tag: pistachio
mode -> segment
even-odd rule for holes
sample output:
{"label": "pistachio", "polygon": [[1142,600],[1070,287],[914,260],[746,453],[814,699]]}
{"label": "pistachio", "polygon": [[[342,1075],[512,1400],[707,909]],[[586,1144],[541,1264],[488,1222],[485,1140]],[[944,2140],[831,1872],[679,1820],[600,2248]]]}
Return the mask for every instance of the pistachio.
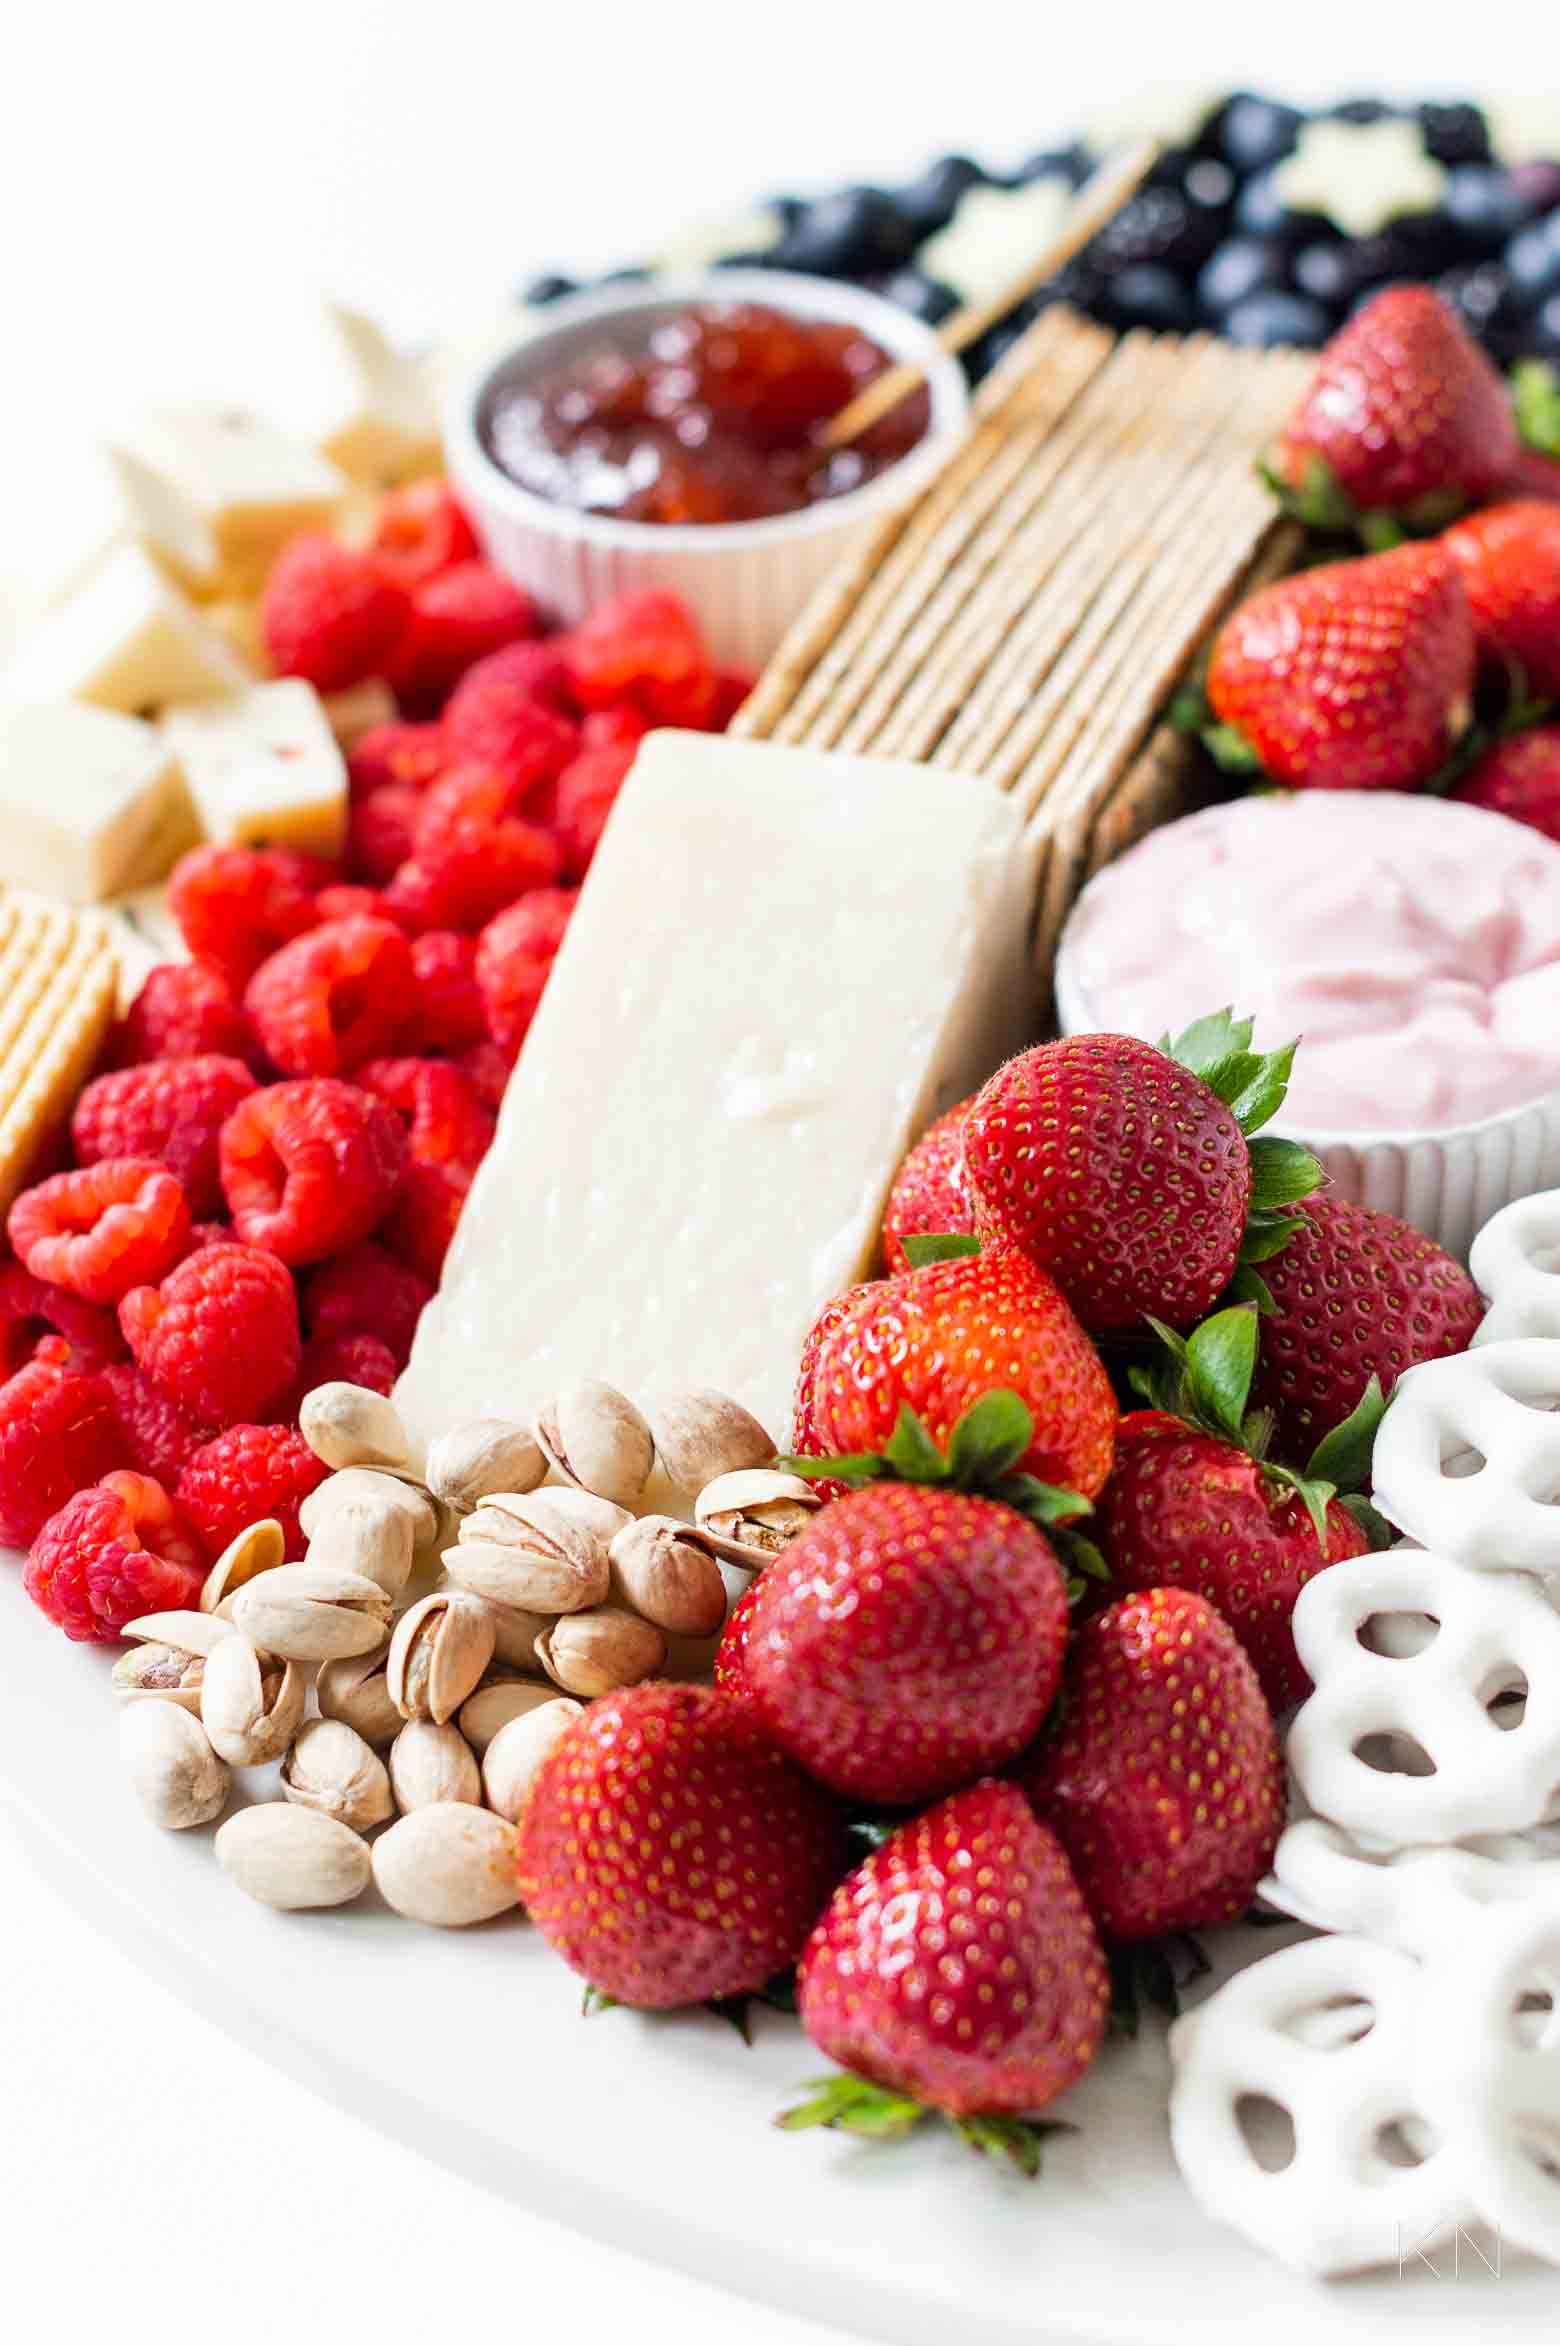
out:
{"label": "pistachio", "polygon": [[171,1610],[140,1616],[124,1625],[119,1634],[124,1638],[166,1646],[188,1655],[209,1656],[221,1639],[230,1633],[230,1625],[204,1612],[192,1610]]}
{"label": "pistachio", "polygon": [[484,1755],[481,1778],[489,1807],[512,1823],[518,1823],[538,1771],[559,1738],[583,1711],[582,1704],[564,1697],[555,1697],[502,1725]]}
{"label": "pistachio", "polygon": [[646,1516],[630,1523],[613,1540],[609,1552],[614,1594],[655,1626],[681,1636],[709,1636],[721,1627],[726,1615],[726,1590],[719,1566],[701,1534],[667,1516]]}
{"label": "pistachio", "polygon": [[413,1462],[410,1441],[390,1400],[373,1390],[341,1381],[331,1381],[315,1387],[303,1399],[299,1417],[300,1430],[313,1453],[334,1469],[381,1468],[397,1472],[411,1471]]}
{"label": "pistachio", "polygon": [[340,1720],[318,1719],[303,1727],[283,1764],[280,1777],[286,1800],[333,1818],[357,1831],[364,1831],[394,1815],[395,1807],[385,1763],[358,1733]]}
{"label": "pistachio", "polygon": [[695,1507],[696,1522],[726,1559],[753,1567],[776,1555],[806,1527],[823,1503],[815,1489],[802,1478],[772,1469],[752,1469],[722,1474],[700,1490]]}
{"label": "pistachio", "polygon": [[536,1641],[536,1654],[550,1678],[567,1692],[589,1699],[653,1676],[666,1663],[666,1640],[658,1629],[629,1611],[602,1606],[590,1612],[563,1617]]}
{"label": "pistachio", "polygon": [[[512,1721],[558,1699],[551,1683],[536,1679],[510,1678],[485,1684],[467,1699],[457,1717],[462,1736],[480,1756],[502,1728]],[[526,1652],[526,1661],[534,1665],[534,1639],[545,1631],[549,1624],[537,1622]]]}
{"label": "pistachio", "polygon": [[374,1581],[360,1574],[306,1565],[288,1565],[264,1574],[238,1590],[232,1619],[255,1644],[268,1652],[299,1661],[327,1661],[371,1651],[384,1639],[391,1599]]}
{"label": "pistachio", "polygon": [[220,1827],[213,1844],[218,1862],[235,1885],[256,1901],[283,1911],[337,1906],[359,1897],[371,1878],[371,1854],[367,1842],[334,1817],[276,1800],[240,1810]]}
{"label": "pistachio", "polygon": [[419,1484],[386,1471],[350,1467],[328,1476],[300,1505],[299,1521],[306,1538],[314,1539],[332,1512],[344,1502],[353,1499],[375,1499],[404,1509],[412,1521],[415,1546],[421,1549],[431,1549],[443,1528],[442,1510]]}
{"label": "pistachio", "polygon": [[471,1602],[482,1606],[493,1624],[495,1638],[493,1666],[526,1672],[535,1670],[535,1638],[550,1627],[555,1616],[515,1607],[463,1590]]}
{"label": "pistachio", "polygon": [[202,1723],[214,1749],[229,1765],[242,1767],[265,1764],[280,1757],[292,1741],[302,1721],[308,1688],[307,1671],[296,1661],[279,1662],[260,1655],[247,1635],[232,1629],[206,1660],[201,1700]]}
{"label": "pistachio", "polygon": [[631,1518],[615,1508],[611,1532],[579,1521],[574,1511],[560,1504],[572,1494],[546,1491],[532,1495],[499,1494],[489,1498],[462,1522],[455,1547],[446,1550],[443,1560],[448,1577],[471,1593],[522,1610],[546,1614],[584,1610],[605,1598],[609,1581],[608,1542]]}
{"label": "pistachio", "polygon": [[546,1475],[547,1461],[529,1429],[495,1417],[468,1421],[450,1430],[433,1443],[427,1459],[427,1480],[431,1493],[461,1514],[467,1513],[493,1492],[527,1493],[540,1485]]}
{"label": "pistachio", "polygon": [[274,1518],[263,1518],[248,1526],[231,1540],[211,1567],[200,1594],[200,1610],[215,1614],[224,1601],[258,1574],[279,1567],[286,1558],[286,1537],[281,1523]]}
{"label": "pistachio", "polygon": [[611,1386],[586,1379],[565,1388],[537,1413],[533,1431],[550,1464],[570,1482],[601,1498],[631,1508],[642,1492],[654,1465],[654,1439],[647,1421],[629,1399]]}
{"label": "pistachio", "polygon": [[214,1751],[201,1722],[189,1710],[172,1701],[147,1701],[128,1705],[121,1717],[121,1749],[132,1787],[151,1820],[167,1830],[185,1830],[210,1822],[226,1805],[231,1781],[228,1768]]}
{"label": "pistachio", "polygon": [[427,1596],[402,1615],[393,1634],[386,1665],[387,1685],[391,1698],[404,1718],[430,1718],[443,1725],[480,1682],[492,1659],[495,1631],[484,1606],[470,1602],[457,1591],[443,1590]]}
{"label": "pistachio", "polygon": [[767,1466],[776,1454],[776,1444],[764,1428],[740,1403],[716,1391],[700,1388],[674,1396],[661,1407],[652,1423],[655,1445],[668,1479],[682,1492],[697,1493],[711,1481],[730,1472]]}
{"label": "pistachio", "polygon": [[394,1824],[375,1844],[371,1853],[374,1880],[389,1906],[408,1918],[443,1927],[463,1927],[497,1915],[518,1904],[514,1829],[506,1820],[467,1803],[442,1802],[414,1810]]}
{"label": "pistachio", "polygon": [[476,1758],[456,1725],[415,1718],[404,1723],[388,1755],[389,1777],[397,1805],[403,1813],[438,1803],[482,1803],[481,1777]]}
{"label": "pistachio", "polygon": [[311,1566],[356,1573],[375,1582],[392,1599],[400,1595],[412,1574],[415,1546],[413,1517],[406,1508],[379,1494],[341,1498],[310,1539],[306,1561]]}
{"label": "pistachio", "polygon": [[325,1663],[320,1667],[316,1682],[316,1695],[322,1717],[338,1719],[356,1730],[370,1744],[377,1747],[392,1742],[404,1723],[389,1694],[385,1668],[388,1652],[388,1638],[369,1653]]}
{"label": "pistachio", "polygon": [[115,1693],[126,1702],[165,1698],[198,1716],[201,1705],[201,1693],[206,1659],[167,1644],[151,1643],[137,1646],[117,1659],[110,1677]]}

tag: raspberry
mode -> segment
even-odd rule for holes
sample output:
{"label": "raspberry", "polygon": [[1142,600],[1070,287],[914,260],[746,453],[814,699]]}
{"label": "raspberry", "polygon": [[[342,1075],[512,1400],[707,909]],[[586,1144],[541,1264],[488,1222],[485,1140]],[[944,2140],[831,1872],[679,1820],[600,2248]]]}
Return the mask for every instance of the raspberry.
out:
{"label": "raspberry", "polygon": [[478,540],[464,512],[445,482],[438,479],[417,480],[386,495],[381,502],[370,546],[382,567],[408,590],[480,555]]}
{"label": "raspberry", "polygon": [[216,1054],[248,1062],[257,1052],[253,1030],[223,969],[214,961],[198,957],[189,961],[160,964],[150,971],[120,1023],[109,1057],[119,1067]]}
{"label": "raspberry", "polygon": [[[154,1385],[186,1413],[218,1426],[263,1418],[266,1408],[296,1377],[302,1352],[297,1307],[290,1273],[274,1253],[246,1244],[218,1244],[201,1249],[174,1268],[159,1285],[133,1288],[120,1305],[120,1322],[136,1362]],[[242,1116],[273,1094],[259,1093],[237,1113]]]}
{"label": "raspberry", "polygon": [[635,749],[651,728],[647,718],[627,703],[589,712],[584,718],[581,727],[581,753],[610,749]]}
{"label": "raspberry", "polygon": [[625,700],[633,702],[654,723],[702,728],[711,721],[719,696],[718,677],[695,618],[678,596],[667,592],[655,591],[616,597],[599,606],[566,640],[572,687],[583,708],[598,709]]}
{"label": "raspberry", "polygon": [[334,1076],[387,1049],[410,1018],[414,1002],[411,954],[405,934],[391,922],[366,918],[351,918],[322,926],[275,952],[254,975],[246,992],[245,1003],[268,1057],[288,1076]]}
{"label": "raspberry", "polygon": [[456,1062],[471,1082],[479,1097],[496,1115],[501,1107],[513,1064],[514,1054],[506,1052],[489,1039],[471,1046],[461,1052]]}
{"label": "raspberry", "polygon": [[354,799],[392,783],[409,784],[421,789],[433,783],[452,761],[441,723],[413,723],[397,720],[369,729],[356,742],[347,761],[350,786]]}
{"label": "raspberry", "polygon": [[278,948],[314,926],[317,919],[316,893],[336,875],[330,865],[284,850],[207,846],[190,851],[175,867],[169,883],[168,904],[192,953],[216,963],[235,990],[241,990],[260,963]]}
{"label": "raspberry", "polygon": [[456,768],[427,793],[418,825],[413,858],[400,869],[387,892],[391,904],[417,928],[477,928],[529,889],[548,885],[558,876],[558,846],[549,833],[510,812],[511,786],[503,775],[478,768]]}
{"label": "raspberry", "polygon": [[436,1286],[472,1180],[469,1172],[454,1167],[413,1163],[408,1169],[394,1210],[387,1221],[382,1235],[402,1259],[431,1284]]}
{"label": "raspberry", "polygon": [[160,1277],[183,1253],[192,1219],[182,1186],[166,1167],[149,1159],[126,1156],[58,1174],[24,1192],[12,1203],[6,1231],[18,1256],[35,1277],[63,1286],[95,1304],[117,1304],[131,1287]]}
{"label": "raspberry", "polygon": [[322,693],[336,692],[390,671],[409,627],[407,594],[373,555],[347,547],[324,532],[307,532],[291,540],[272,568],[259,604],[260,627],[273,666],[280,675],[303,677]]}
{"label": "raspberry", "polygon": [[146,1613],[196,1607],[205,1575],[205,1563],[191,1530],[162,1486],[145,1475],[124,1470],[109,1472],[91,1488],[78,1490],[37,1532],[23,1572],[26,1594],[74,1641],[112,1642],[127,1623]]}
{"label": "raspberry", "polygon": [[282,1082],[250,1097],[226,1124],[221,1141],[222,1183],[240,1239],[294,1264],[318,1261],[367,1236],[386,1213],[406,1169],[409,1152],[405,1134],[395,1113],[354,1085],[329,1078]]}
{"label": "raspberry", "polygon": [[0,1264],[0,1382],[11,1376],[32,1359],[40,1357],[81,1373],[91,1373],[125,1357],[123,1343],[113,1311],[87,1302],[68,1289],[39,1280],[18,1260]]}
{"label": "raspberry", "polygon": [[392,919],[393,915],[387,908],[387,901],[382,892],[373,887],[343,882],[322,889],[316,901],[321,923],[351,918]]}
{"label": "raspberry", "polygon": [[85,1166],[110,1158],[134,1157],[159,1161],[179,1180],[193,1214],[210,1215],[222,1212],[217,1136],[229,1113],[257,1087],[252,1074],[239,1060],[216,1054],[131,1067],[99,1077],[82,1091],[71,1122],[77,1160]]}
{"label": "raspberry", "polygon": [[717,673],[717,689],[709,720],[709,730],[724,732],[756,686],[757,676],[754,672],[739,670],[722,670]]}
{"label": "raspberry", "polygon": [[126,1448],[104,1380],[42,1360],[30,1362],[0,1387],[0,1543],[25,1548],[39,1528],[75,1491],[124,1464]]}
{"label": "raspberry", "polygon": [[496,916],[484,929],[478,944],[476,971],[491,1037],[506,1052],[517,1052],[534,1015],[574,908],[577,892],[564,889],[538,889]]}
{"label": "raspberry", "polygon": [[124,1360],[103,1371],[103,1382],[109,1393],[122,1438],[122,1447],[132,1467],[171,1487],[191,1454],[212,1437],[212,1427],[187,1415],[156,1389],[133,1363]]}
{"label": "raspberry", "polygon": [[298,1507],[329,1471],[293,1425],[239,1423],[214,1436],[191,1454],[178,1478],[173,1495],[213,1560],[248,1524],[273,1516],[283,1525],[288,1559],[301,1558],[305,1543],[298,1522]]}
{"label": "raspberry", "polygon": [[532,598],[503,574],[478,559],[457,565],[411,590],[409,623],[389,675],[398,698],[420,708],[436,706],[476,661],[517,639],[535,635],[538,617]]}
{"label": "raspberry", "polygon": [[446,728],[452,715],[462,724],[470,720],[495,688],[502,687],[522,692],[527,699],[544,704],[564,715],[578,718],[569,678],[569,667],[561,637],[516,641],[478,661],[462,678],[443,715]]}
{"label": "raspberry", "polygon": [[360,1085],[398,1113],[406,1126],[412,1162],[449,1166],[473,1172],[491,1143],[495,1121],[466,1075],[448,1062],[409,1057],[368,1062],[357,1071]]}
{"label": "raspberry", "polygon": [[620,789],[637,753],[634,746],[621,745],[588,751],[572,761],[560,779],[557,792],[556,826],[566,869],[574,879],[584,878]]}
{"label": "raspberry", "polygon": [[390,881],[401,864],[412,855],[416,827],[423,803],[422,794],[410,784],[387,784],[355,799],[350,809],[347,854],[350,868],[378,887]]}
{"label": "raspberry", "polygon": [[389,1396],[398,1374],[397,1363],[388,1346],[378,1337],[367,1332],[319,1338],[305,1345],[299,1378],[282,1408],[289,1420],[296,1420],[306,1396],[321,1384],[339,1380]]}
{"label": "raspberry", "polygon": [[483,1006],[475,975],[476,941],[470,936],[454,930],[427,930],[413,939],[411,948],[415,987],[412,1034],[408,1037],[423,1051],[456,1051],[483,1039],[486,1030]]}
{"label": "raspberry", "polygon": [[342,1338],[368,1334],[386,1345],[396,1370],[405,1365],[420,1315],[434,1292],[433,1285],[378,1244],[365,1242],[334,1257],[309,1275],[303,1289],[303,1317],[316,1346]]}
{"label": "raspberry", "polygon": [[559,703],[568,680],[564,656],[550,644],[518,644],[471,669],[450,700],[443,723],[450,763],[481,766],[503,774],[520,798],[557,778],[580,747],[580,729]]}

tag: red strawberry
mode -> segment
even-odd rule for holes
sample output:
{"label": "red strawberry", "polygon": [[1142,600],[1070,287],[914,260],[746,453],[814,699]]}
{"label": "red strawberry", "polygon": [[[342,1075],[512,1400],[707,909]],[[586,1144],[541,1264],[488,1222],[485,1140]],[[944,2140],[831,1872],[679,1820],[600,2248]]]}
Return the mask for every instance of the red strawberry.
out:
{"label": "red strawberry", "polygon": [[1376,296],[1325,346],[1300,409],[1280,438],[1272,469],[1299,518],[1326,529],[1393,520],[1409,528],[1433,528],[1498,492],[1517,458],[1518,438],[1507,386],[1447,302],[1425,285],[1397,285]]}
{"label": "red strawberry", "polygon": [[1041,2129],[1022,2123],[1078,2081],[1093,2060],[1104,2036],[1110,1997],[1107,1966],[1077,1882],[1056,1835],[1036,1819],[1017,1787],[989,1780],[962,1791],[898,1830],[841,1884],[807,1943],[798,1974],[798,2009],[807,2036],[852,2074],[818,2081],[812,2098],[780,2120],[788,2129],[824,2124],[880,2139],[905,2134],[930,2110],[942,2111],[974,2148],[1036,2172]]}
{"label": "red strawberry", "polygon": [[1551,363],[1530,359],[1513,368],[1511,379],[1514,411],[1523,442],[1508,477],[1502,482],[1500,493],[1508,497],[1560,499],[1560,374]]}
{"label": "red strawberry", "polygon": [[725,1632],[740,1651],[740,1677],[764,1727],[808,1772],[843,1797],[901,1807],[931,1799],[1001,1766],[1031,1739],[1049,1708],[1060,1677],[1069,1622],[1064,1575],[1043,1532],[1008,1505],[962,1491],[882,1481],[826,1507],[763,1573],[741,1623]]}
{"label": "red strawberry", "polygon": [[935,1121],[903,1160],[890,1191],[882,1226],[883,1258],[889,1274],[898,1274],[912,1267],[903,1242],[908,1236],[974,1233],[974,1220],[962,1155],[963,1128],[971,1102],[966,1100]]}
{"label": "red strawberry", "polygon": [[1089,1909],[1106,1938],[1138,1941],[1224,1922],[1246,1912],[1267,1869],[1284,1819],[1284,1774],[1277,1737],[1255,1670],[1229,1626],[1204,1598],[1183,1589],[1156,1588],[1122,1599],[1074,1632],[1057,1732],[1041,1743],[1022,1773],[1027,1790],[1068,1851]]}
{"label": "red strawberry", "polygon": [[667,2008],[754,1992],[795,1958],[841,1870],[845,1848],[837,1813],[827,1795],[763,1737],[745,1706],[709,1688],[656,1682],[597,1699],[553,1746],[533,1785],[517,1835],[519,1887],[531,1918],[554,1949],[598,1991],[620,2002],[646,2008]]}
{"label": "red strawberry", "polygon": [[1533,728],[1500,740],[1485,752],[1448,795],[1454,799],[1508,816],[1560,843],[1560,722]]}
{"label": "red strawberry", "polygon": [[1413,787],[1430,779],[1444,763],[1469,720],[1475,667],[1474,629],[1460,574],[1442,544],[1409,545],[1358,560],[1327,564],[1275,582],[1237,608],[1215,640],[1206,681],[1207,698],[1220,724],[1207,739],[1224,763],[1260,767],[1272,780],[1300,788]]}
{"label": "red strawberry", "polygon": [[959,1418],[986,1393],[1011,1388],[1031,1415],[1033,1438],[1016,1466],[1043,1481],[1093,1498],[1109,1472],[1117,1407],[1105,1369],[1057,1285],[1037,1266],[1014,1252],[989,1252],[938,1263],[868,1288],[852,1308],[827,1307],[837,1318],[817,1345],[810,1370],[810,1437],[824,1453],[882,1451],[892,1436],[902,1408],[909,1405],[939,1447],[946,1445]]}
{"label": "red strawberry", "polygon": [[1519,666],[1524,687],[1540,699],[1560,694],[1560,505],[1531,499],[1489,507],[1446,532],[1442,542],[1461,572],[1479,648],[1497,662]]}
{"label": "red strawberry", "polygon": [[1385,1211],[1322,1196],[1305,1204],[1300,1226],[1261,1271],[1276,1309],[1263,1317],[1254,1397],[1276,1415],[1278,1448],[1289,1455],[1304,1455],[1354,1411],[1371,1376],[1376,1376],[1385,1395],[1410,1365],[1466,1350],[1482,1316],[1483,1306],[1469,1273],[1431,1239]]}
{"label": "red strawberry", "polygon": [[1536,449],[1525,448],[1519,454],[1512,472],[1502,486],[1505,494],[1524,499],[1541,499],[1560,500],[1560,457],[1547,455]]}

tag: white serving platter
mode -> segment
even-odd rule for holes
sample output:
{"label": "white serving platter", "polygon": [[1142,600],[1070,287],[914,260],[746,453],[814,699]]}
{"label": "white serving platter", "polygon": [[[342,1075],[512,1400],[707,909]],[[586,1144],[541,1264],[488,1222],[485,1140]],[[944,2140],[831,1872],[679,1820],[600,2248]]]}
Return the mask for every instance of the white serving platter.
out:
{"label": "white serving platter", "polygon": [[[823,2065],[789,2019],[758,2009],[750,2049],[726,2023],[704,2014],[654,2019],[616,2010],[581,2018],[579,1984],[517,1916],[462,1933],[439,1934],[395,1918],[373,1897],[333,1914],[285,1917],[254,1906],[231,1887],[211,1857],[211,1831],[161,1835],[141,1816],[120,1774],[109,1653],[71,1646],[28,1604],[10,1571],[0,1589],[5,1688],[0,1707],[0,1793],[45,1876],[103,1932],[251,2050],[348,2111],[463,2175],[585,2234],[754,2299],[904,2346],[1077,2344],[1081,2346],[1245,2346],[1257,2329],[1267,2346],[1403,2346],[1487,2337],[1497,2318],[1509,2346],[1553,2337],[1560,2276],[1511,2252],[1498,2280],[1471,2255],[1357,2281],[1321,2285],[1291,2275],[1200,2214],[1174,2172],[1164,2116],[1167,2069],[1162,2022],[1149,2016],[1137,2044],[1113,2043],[1088,2081],[1058,2109],[1078,2130],[1053,2140],[1034,2184],[976,2159],[939,2128],[892,2147],[777,2132],[768,2122]],[[1216,1950],[1225,1966],[1283,1943],[1281,1931],[1224,1933]]]}

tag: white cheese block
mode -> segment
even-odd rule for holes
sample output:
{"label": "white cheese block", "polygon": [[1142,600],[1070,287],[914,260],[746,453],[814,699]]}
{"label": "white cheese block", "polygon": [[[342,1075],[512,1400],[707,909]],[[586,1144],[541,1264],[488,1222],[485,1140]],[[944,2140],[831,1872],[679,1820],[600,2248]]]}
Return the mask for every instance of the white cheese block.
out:
{"label": "white cheese block", "polygon": [[387,682],[379,678],[371,678],[340,692],[324,696],[322,705],[333,734],[343,750],[350,751],[366,732],[394,721],[398,714],[396,701]]}
{"label": "white cheese block", "polygon": [[119,511],[119,531],[135,539],[179,584],[195,594],[215,592],[222,580],[222,558],[216,535],[207,518],[177,484],[159,474],[129,452],[110,447],[105,451]]}
{"label": "white cheese block", "polygon": [[664,731],[647,738],[620,797],[505,1099],[497,1136],[469,1198],[438,1296],[424,1314],[397,1401],[422,1442],[465,1417],[524,1414],[564,1378],[600,1376],[644,1402],[673,1389],[710,1385],[735,1395],[784,1439],[799,1350],[816,1311],[869,1266],[887,1190],[903,1153],[932,1116],[974,1088],[1026,1035],[1030,1001],[1024,948],[1033,881],[1015,809],[991,783],[925,767]]}
{"label": "white cheese block", "polygon": [[138,719],[69,701],[19,704],[0,708],[0,874],[5,880],[78,902],[95,901],[160,878],[197,835],[177,759],[153,727]]}
{"label": "white cheese block", "polygon": [[342,752],[318,695],[306,681],[288,679],[254,686],[239,697],[168,711],[162,723],[163,738],[183,769],[203,835],[214,843],[252,846],[277,845],[332,858],[342,852],[347,824],[347,776]]}
{"label": "white cheese block", "polygon": [[30,700],[76,699],[131,713],[242,690],[250,677],[239,657],[139,545],[127,543],[114,547],[69,596],[50,610],[0,677],[0,697]]}
{"label": "white cheese block", "polygon": [[149,410],[117,436],[117,446],[166,482],[202,520],[216,540],[225,584],[234,592],[256,582],[287,539],[302,530],[327,526],[348,486],[342,472],[314,449],[291,439],[248,411],[215,407]]}
{"label": "white cheese block", "polygon": [[1445,195],[1448,173],[1425,150],[1418,125],[1394,117],[1365,125],[1321,118],[1304,123],[1292,153],[1275,168],[1271,184],[1282,205],[1294,212],[1323,214],[1350,237],[1365,238],[1379,234],[1394,218],[1435,210]]}
{"label": "white cheese block", "polygon": [[318,314],[313,350],[296,367],[291,401],[307,436],[326,458],[355,480],[386,486],[443,469],[438,414],[430,373],[418,359],[396,350],[372,320],[351,309],[323,305]]}
{"label": "white cheese block", "polygon": [[1045,249],[1071,207],[1073,192],[1069,181],[1059,174],[1048,174],[1017,189],[980,185],[971,186],[960,199],[950,223],[924,243],[916,257],[916,268],[953,290],[964,304],[984,301],[1000,290]]}

